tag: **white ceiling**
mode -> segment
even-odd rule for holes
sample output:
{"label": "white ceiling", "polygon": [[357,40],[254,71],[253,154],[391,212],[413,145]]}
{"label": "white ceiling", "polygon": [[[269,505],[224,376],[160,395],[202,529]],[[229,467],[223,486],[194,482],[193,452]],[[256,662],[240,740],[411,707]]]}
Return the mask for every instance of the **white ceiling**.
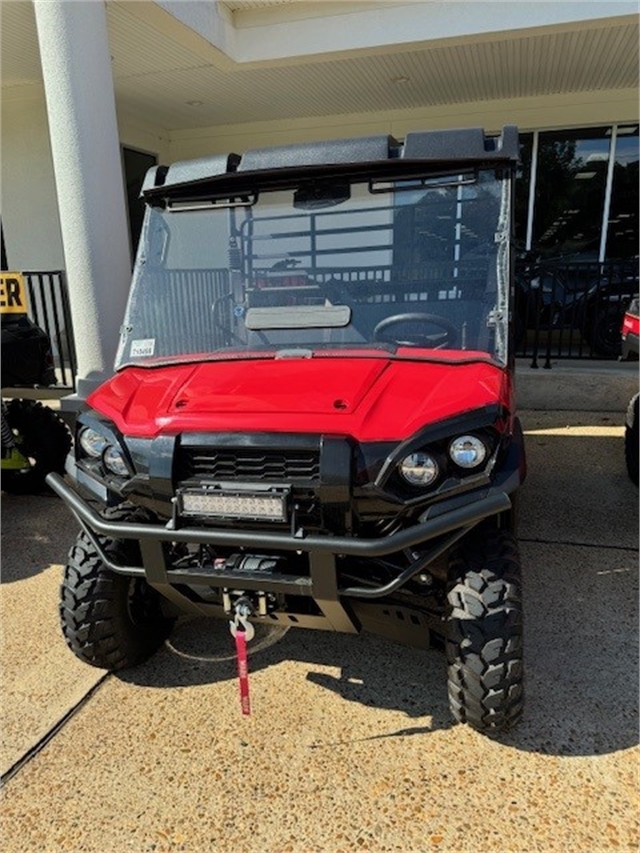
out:
{"label": "white ceiling", "polygon": [[266,8],[276,6],[281,6],[287,4],[291,4],[295,2],[299,2],[299,0],[239,0],[239,2],[234,2],[231,0],[223,0],[222,6],[224,6],[232,12],[241,11],[251,9]]}
{"label": "white ceiling", "polygon": [[[236,63],[220,56],[220,52],[165,14],[162,27],[156,18],[141,15],[141,2],[110,0],[106,8],[118,108],[168,130],[279,119],[408,108],[596,90],[629,89],[638,86],[638,18],[625,17],[582,24],[574,29],[553,27],[495,35],[473,42],[468,39],[449,40],[309,57],[295,62]],[[13,98],[28,95],[29,87],[42,86],[33,8],[28,0],[0,1],[2,24],[2,94]],[[290,0],[252,0],[226,3],[230,15],[241,9],[298,5]]]}

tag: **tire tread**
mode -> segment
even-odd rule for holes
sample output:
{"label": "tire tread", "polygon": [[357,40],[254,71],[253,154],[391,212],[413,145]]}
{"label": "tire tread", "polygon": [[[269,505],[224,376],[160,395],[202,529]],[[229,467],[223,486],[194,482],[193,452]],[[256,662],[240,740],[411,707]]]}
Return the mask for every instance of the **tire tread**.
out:
{"label": "tire tread", "polygon": [[[161,614],[159,595],[142,580],[136,579],[133,583],[144,584],[139,590],[149,608],[146,620],[135,624],[128,612],[127,601],[131,579],[126,576],[114,574],[105,565],[85,532],[81,532],[70,550],[61,588],[59,609],[62,631],[67,645],[80,660],[93,666],[111,671],[121,670],[138,664],[150,657],[169,634],[173,621]],[[131,543],[99,537],[106,553],[115,560],[131,558]],[[140,520],[140,511],[126,504],[104,511],[103,516],[119,521]]]}
{"label": "tire tread", "polygon": [[506,530],[491,529],[477,532],[466,538],[452,556],[449,572],[447,628],[448,693],[451,711],[456,720],[488,734],[495,734],[509,729],[521,718],[523,706],[522,631],[522,603],[519,560],[517,544],[512,534]]}

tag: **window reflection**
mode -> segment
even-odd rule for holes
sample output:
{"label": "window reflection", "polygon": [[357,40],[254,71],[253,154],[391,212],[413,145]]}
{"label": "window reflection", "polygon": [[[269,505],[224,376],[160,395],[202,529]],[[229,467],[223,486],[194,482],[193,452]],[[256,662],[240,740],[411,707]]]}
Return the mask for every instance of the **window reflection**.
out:
{"label": "window reflection", "polygon": [[519,135],[520,159],[516,175],[515,194],[515,237],[517,245],[520,249],[525,248],[527,229],[529,194],[530,183],[533,133],[523,133]]}
{"label": "window reflection", "polygon": [[638,126],[618,126],[615,154],[613,185],[608,227],[606,254],[608,258],[618,258],[633,257],[638,255],[639,163],[639,147]]}
{"label": "window reflection", "polygon": [[534,249],[544,257],[562,257],[567,259],[598,260],[610,143],[610,131],[607,127],[574,131],[558,131],[541,133],[539,139],[538,164],[534,218]]}

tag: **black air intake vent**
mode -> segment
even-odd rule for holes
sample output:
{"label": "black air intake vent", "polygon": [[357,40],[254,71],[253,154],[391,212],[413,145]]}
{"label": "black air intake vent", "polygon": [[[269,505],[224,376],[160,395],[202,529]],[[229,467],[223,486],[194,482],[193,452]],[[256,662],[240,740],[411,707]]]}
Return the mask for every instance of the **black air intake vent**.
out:
{"label": "black air intake vent", "polygon": [[244,449],[182,448],[179,480],[205,477],[220,481],[231,481],[235,480],[248,481],[284,482],[293,481],[315,482],[319,480],[319,455],[318,451],[295,450],[291,451]]}

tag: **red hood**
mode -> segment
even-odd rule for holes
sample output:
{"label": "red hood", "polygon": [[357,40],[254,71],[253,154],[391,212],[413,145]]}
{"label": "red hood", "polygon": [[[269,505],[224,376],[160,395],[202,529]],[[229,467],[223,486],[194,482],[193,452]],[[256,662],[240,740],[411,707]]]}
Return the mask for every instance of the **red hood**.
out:
{"label": "red hood", "polygon": [[145,437],[189,431],[206,432],[265,432],[324,433],[349,435],[360,441],[403,440],[427,424],[500,401],[510,408],[511,385],[506,372],[485,361],[432,362],[381,357],[332,357],[219,361],[149,368],[127,367],[88,397],[88,404],[113,421],[124,435]]}

